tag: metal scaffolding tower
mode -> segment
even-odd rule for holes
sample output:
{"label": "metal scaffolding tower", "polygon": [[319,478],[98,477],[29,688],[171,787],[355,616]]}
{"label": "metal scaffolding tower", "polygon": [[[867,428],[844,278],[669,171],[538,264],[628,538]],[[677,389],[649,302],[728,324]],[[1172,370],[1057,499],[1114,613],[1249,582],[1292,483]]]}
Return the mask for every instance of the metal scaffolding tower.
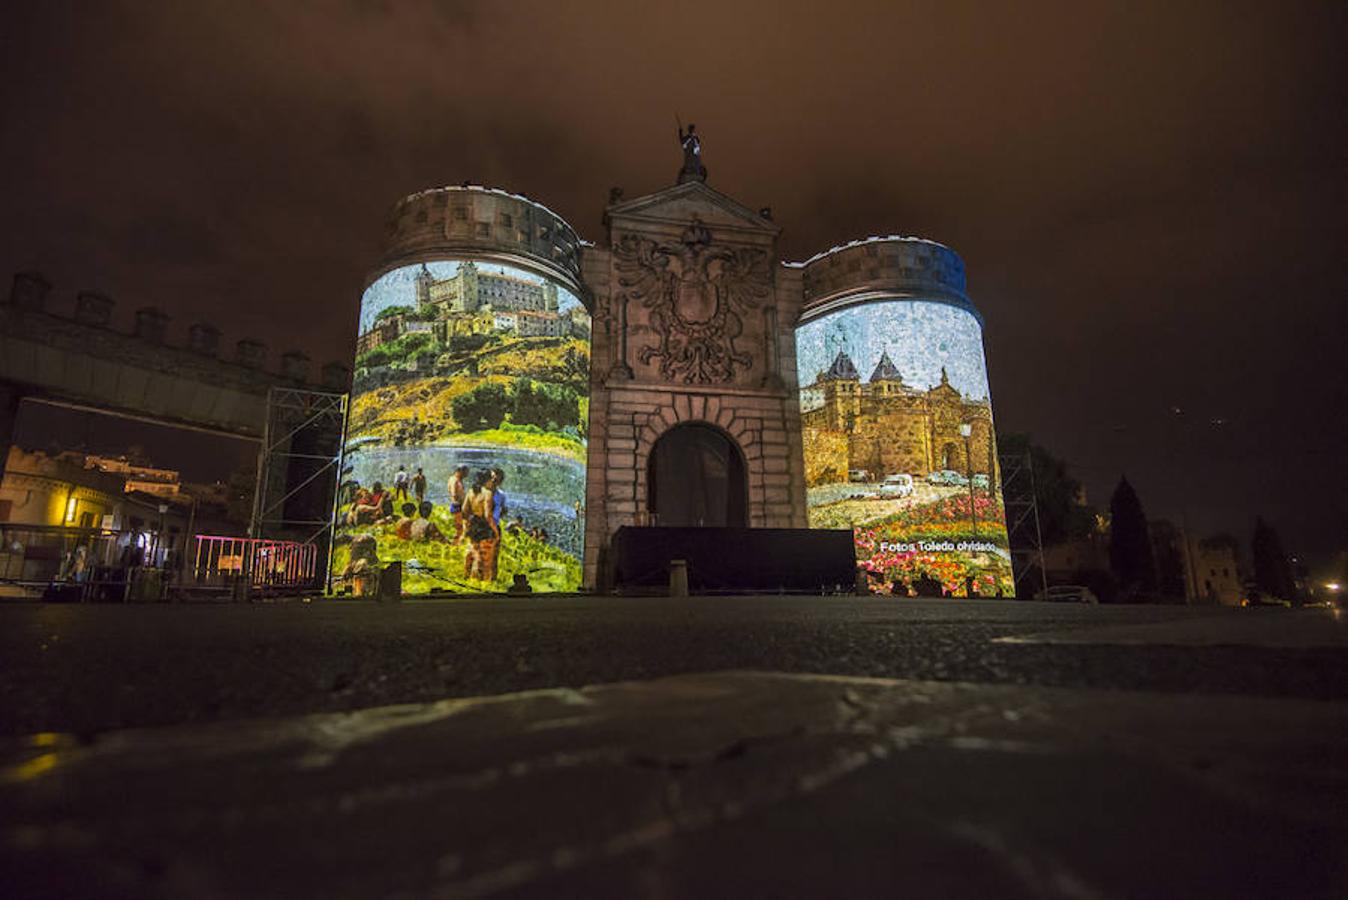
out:
{"label": "metal scaffolding tower", "polygon": [[1043,546],[1031,454],[1028,450],[1024,453],[998,454],[1002,477],[1002,488],[1012,560],[1013,574],[1018,593],[1022,584],[1029,584],[1033,569],[1037,568],[1040,588],[1046,590],[1047,584],[1043,553]]}
{"label": "metal scaffolding tower", "polygon": [[249,532],[250,538],[275,538],[315,544],[324,549],[324,566],[333,518],[333,504],[342,457],[348,395],[274,386],[269,391],[264,436],[259,453],[256,486]]}

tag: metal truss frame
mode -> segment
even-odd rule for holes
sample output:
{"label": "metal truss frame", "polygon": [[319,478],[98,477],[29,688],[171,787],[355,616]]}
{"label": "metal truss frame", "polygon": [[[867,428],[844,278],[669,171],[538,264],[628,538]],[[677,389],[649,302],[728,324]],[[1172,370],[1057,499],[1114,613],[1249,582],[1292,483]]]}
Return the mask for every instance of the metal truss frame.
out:
{"label": "metal truss frame", "polygon": [[[279,537],[281,531],[313,530],[302,543],[316,543],[327,533],[330,544],[333,521],[331,514],[322,519],[287,519],[284,514],[286,502],[321,477],[331,476],[335,487],[342,460],[348,395],[295,388],[273,386],[268,391],[267,414],[259,457],[253,508],[248,535],[253,538]],[[291,448],[297,435],[316,429],[323,437],[331,436],[330,452],[316,454],[296,452]],[[316,462],[315,470],[297,484],[291,485],[284,481],[292,460],[305,459]]]}
{"label": "metal truss frame", "polygon": [[[1019,585],[1031,569],[1038,566],[1041,589],[1047,591],[1047,579],[1044,560],[1042,536],[1031,455],[1028,451],[1022,454],[999,454],[999,463],[1001,470],[1003,499],[1007,520],[1008,540],[1011,550],[1014,582]],[[1018,545],[1024,549],[1015,549]]]}

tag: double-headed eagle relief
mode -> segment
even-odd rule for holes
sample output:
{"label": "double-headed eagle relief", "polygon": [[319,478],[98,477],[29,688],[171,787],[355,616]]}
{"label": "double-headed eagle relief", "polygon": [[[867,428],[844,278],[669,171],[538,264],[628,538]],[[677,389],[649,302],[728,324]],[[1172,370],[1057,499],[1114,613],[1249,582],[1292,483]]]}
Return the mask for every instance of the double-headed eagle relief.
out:
{"label": "double-headed eagle relief", "polygon": [[659,336],[659,344],[641,348],[638,358],[645,364],[658,357],[663,377],[691,384],[725,383],[733,379],[737,366],[748,368],[754,361],[749,354],[736,350],[735,341],[744,331],[740,314],[760,303],[772,290],[767,255],[762,249],[712,246],[710,233],[696,216],[676,244],[661,243],[631,234],[622,235],[614,248],[619,282],[627,301],[638,300],[650,311],[650,325]]}

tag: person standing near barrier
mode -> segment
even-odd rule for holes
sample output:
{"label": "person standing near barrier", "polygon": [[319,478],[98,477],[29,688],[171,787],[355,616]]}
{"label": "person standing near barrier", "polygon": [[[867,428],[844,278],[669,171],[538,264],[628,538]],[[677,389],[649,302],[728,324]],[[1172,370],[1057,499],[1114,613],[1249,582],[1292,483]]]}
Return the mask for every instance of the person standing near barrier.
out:
{"label": "person standing near barrier", "polygon": [[86,581],[88,577],[88,547],[82,543],[76,548],[71,571],[71,580],[81,584]]}
{"label": "person standing near barrier", "polygon": [[415,474],[411,480],[412,489],[416,499],[416,504],[419,508],[424,501],[427,487],[427,480],[422,467],[418,467]]}

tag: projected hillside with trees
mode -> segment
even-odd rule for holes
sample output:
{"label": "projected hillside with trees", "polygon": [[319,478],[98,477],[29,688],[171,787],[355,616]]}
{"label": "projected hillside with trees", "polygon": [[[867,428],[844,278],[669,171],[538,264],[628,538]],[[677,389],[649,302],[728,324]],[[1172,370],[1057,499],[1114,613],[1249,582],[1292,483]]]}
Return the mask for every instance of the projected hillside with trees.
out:
{"label": "projected hillside with trees", "polygon": [[580,587],[588,404],[590,318],[576,296],[552,280],[518,268],[468,259],[445,259],[393,269],[372,283],[363,296],[348,431],[346,466],[339,497],[333,576],[354,585],[379,564],[402,561],[404,591],[504,592],[522,574],[535,591],[572,591]]}

